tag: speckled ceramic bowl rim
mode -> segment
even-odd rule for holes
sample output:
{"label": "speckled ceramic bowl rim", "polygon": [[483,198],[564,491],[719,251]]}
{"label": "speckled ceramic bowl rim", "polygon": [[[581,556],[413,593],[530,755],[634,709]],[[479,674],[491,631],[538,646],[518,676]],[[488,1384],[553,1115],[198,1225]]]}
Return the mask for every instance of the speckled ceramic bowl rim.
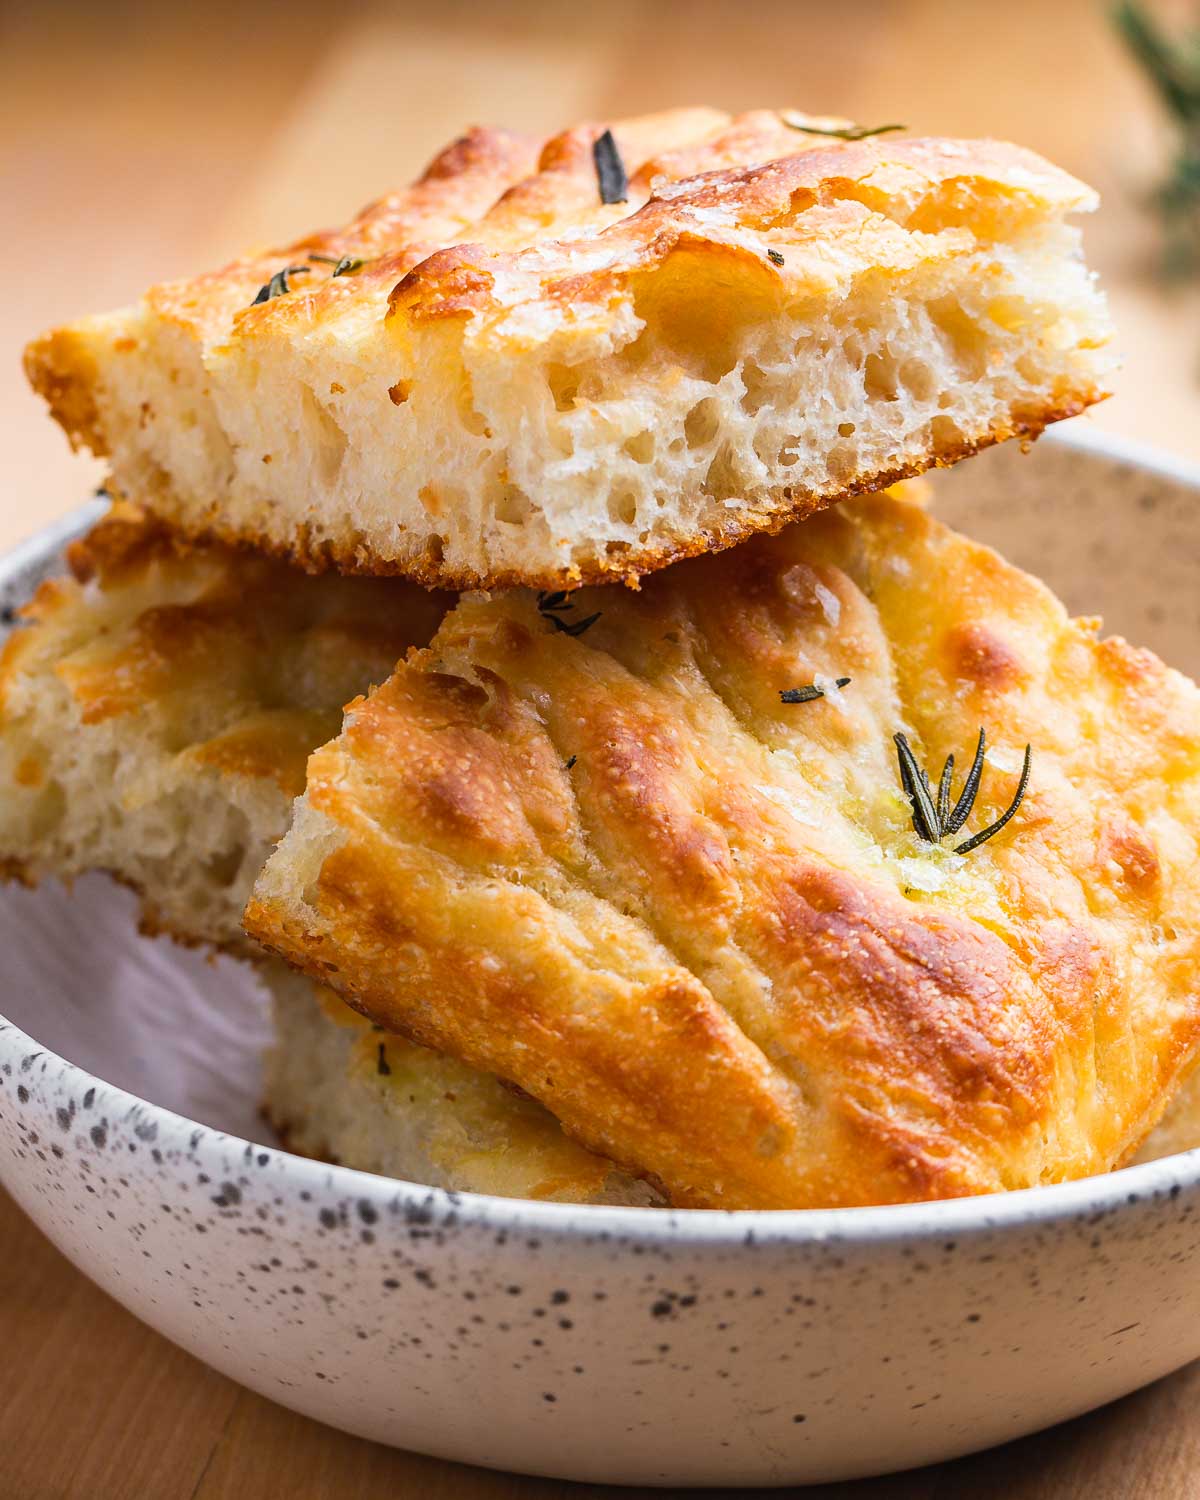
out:
{"label": "speckled ceramic bowl rim", "polygon": [[[0,1014],[0,1066],[8,1059],[16,1076],[33,1073],[35,1063],[60,1067],[82,1093],[91,1087],[118,1113],[151,1111],[160,1130],[159,1143],[201,1149],[204,1143],[272,1156],[297,1192],[308,1190],[314,1197],[341,1196],[387,1203],[408,1200],[439,1218],[486,1230],[533,1231],[563,1239],[593,1239],[604,1234],[648,1245],[685,1244],[719,1249],[740,1244],[900,1243],[949,1234],[992,1233],[1011,1226],[1052,1226],[1150,1199],[1175,1196],[1200,1184],[1200,1148],[1082,1180],[1003,1193],[939,1201],[869,1207],[795,1210],[660,1210],[602,1205],[577,1205],[451,1192],[299,1157],[275,1147],[220,1132],[118,1088],[49,1050]],[[1195,489],[1200,501],[1200,466],[1142,444],[1084,428],[1060,430],[1041,439],[1105,461],[1119,463]],[[66,544],[103,512],[103,502],[93,500],[0,558],[0,586]]]}

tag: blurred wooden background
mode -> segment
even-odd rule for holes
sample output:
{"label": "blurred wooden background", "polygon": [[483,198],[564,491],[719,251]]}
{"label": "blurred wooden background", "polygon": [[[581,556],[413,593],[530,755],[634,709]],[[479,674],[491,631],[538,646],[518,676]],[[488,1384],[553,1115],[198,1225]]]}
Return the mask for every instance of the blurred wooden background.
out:
{"label": "blurred wooden background", "polygon": [[[100,472],[89,459],[73,455],[22,382],[20,346],[41,327],[134,298],[148,281],[198,270],[243,248],[341,219],[384,188],[405,181],[466,123],[480,120],[548,130],[566,123],[703,100],[731,109],[785,103],[868,121],[903,120],[918,132],[1010,137],[1038,149],[1099,187],[1105,205],[1088,227],[1089,252],[1113,300],[1127,361],[1117,396],[1087,421],[1200,459],[1200,287],[1165,290],[1154,275],[1158,228],[1142,203],[1166,163],[1169,138],[1152,97],[1113,36],[1107,6],[1094,0],[841,0],[607,0],[585,4],[364,4],[356,0],[32,5],[0,0],[0,285],[0,547],[80,501]],[[382,1450],[324,1430],[240,1390],[150,1333],[75,1273],[6,1202],[0,1202],[0,1494],[22,1500],[191,1500],[377,1496],[560,1497],[596,1491],[482,1474]],[[838,1490],[841,1500],[954,1500],[963,1494],[1008,1500],[1172,1500],[1200,1493],[1200,1366],[1108,1410],[986,1457],[915,1476]],[[1156,12],[1177,23],[1200,18],[1188,0],[1157,0]]]}

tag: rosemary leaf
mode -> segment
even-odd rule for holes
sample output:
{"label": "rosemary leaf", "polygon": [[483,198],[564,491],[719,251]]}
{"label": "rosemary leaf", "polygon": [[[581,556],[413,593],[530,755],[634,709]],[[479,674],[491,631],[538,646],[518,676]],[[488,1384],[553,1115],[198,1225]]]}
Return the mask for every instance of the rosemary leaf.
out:
{"label": "rosemary leaf", "polygon": [[597,610],[594,614],[570,623],[565,622],[558,614],[547,614],[546,618],[551,622],[555,629],[572,637],[579,637],[599,619],[601,612]]}
{"label": "rosemary leaf", "polygon": [[917,762],[905,736],[897,732],[893,737],[898,753],[902,784],[912,807],[914,828],[920,838],[934,845],[940,841],[941,829],[936,808],[930,790],[928,778]]}
{"label": "rosemary leaf", "polygon": [[562,617],[568,615],[575,607],[570,601],[569,593],[563,589],[558,591],[540,591],[537,597],[537,606],[539,613],[551,623],[555,630],[576,637],[581,635],[600,618],[601,611],[597,611],[591,615],[575,621],[568,621]]}
{"label": "rosemary leaf", "polygon": [[[809,702],[826,696],[826,689],[820,687],[813,683],[794,689],[780,690],[780,701],[785,704],[796,704]],[[850,677],[835,678],[835,686],[840,689],[848,685],[851,681]]]}
{"label": "rosemary leaf", "polygon": [[950,800],[952,779],[955,760],[953,754],[947,756],[939,782],[937,805],[937,811],[939,826],[944,829],[947,827],[950,814]]}
{"label": "rosemary leaf", "polygon": [[593,157],[601,201],[606,204],[625,203],[628,199],[628,176],[617,145],[610,129],[606,129],[593,144]]}
{"label": "rosemary leaf", "polygon": [[963,791],[946,821],[944,831],[951,834],[957,832],[963,825],[970,814],[977,796],[983,769],[986,741],[984,731],[981,727],[973,761],[964,784]]}
{"label": "rosemary leaf", "polygon": [[891,123],[873,127],[867,127],[857,124],[845,127],[820,127],[801,122],[793,116],[783,113],[780,117],[785,125],[800,132],[823,137],[835,138],[852,142],[887,133],[908,129],[905,124]]}
{"label": "rosemary leaf", "polygon": [[361,257],[346,255],[339,257],[318,253],[310,253],[307,259],[334,266],[330,279],[344,275],[351,274],[361,268],[365,262]]}
{"label": "rosemary leaf", "polygon": [[955,847],[955,853],[964,854],[971,851],[996,834],[1007,824],[1017,811],[1024,797],[1029,780],[1031,765],[1031,746],[1026,744],[1022,770],[1016,792],[1010,804],[1003,814],[987,827]]}
{"label": "rosemary leaf", "polygon": [[256,305],[270,301],[279,296],[288,294],[292,289],[289,283],[289,277],[298,274],[311,274],[311,267],[300,265],[292,265],[277,272],[260,288],[251,305]]}

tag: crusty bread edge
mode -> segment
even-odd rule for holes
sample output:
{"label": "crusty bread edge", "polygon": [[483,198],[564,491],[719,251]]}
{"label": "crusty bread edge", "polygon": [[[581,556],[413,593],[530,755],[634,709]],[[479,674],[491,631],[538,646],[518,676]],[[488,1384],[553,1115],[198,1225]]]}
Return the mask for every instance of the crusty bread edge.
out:
{"label": "crusty bread edge", "polygon": [[30,385],[46,402],[55,421],[64,429],[73,451],[87,446],[97,457],[108,457],[110,452],[104,433],[95,394],[98,381],[97,367],[87,341],[73,324],[51,330],[30,342],[24,350],[23,367]]}

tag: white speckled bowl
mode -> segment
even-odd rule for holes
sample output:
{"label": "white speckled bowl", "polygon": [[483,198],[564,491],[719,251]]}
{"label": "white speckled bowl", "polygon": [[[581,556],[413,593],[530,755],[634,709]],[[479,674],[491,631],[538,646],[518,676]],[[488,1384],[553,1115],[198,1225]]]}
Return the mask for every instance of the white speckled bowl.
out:
{"label": "white speckled bowl", "polygon": [[[592,1481],[760,1486],[856,1476],[935,1461],[1009,1439],[1112,1400],[1200,1355],[1195,1259],[1200,1248],[1200,1153],[1195,1152],[1084,1182],[997,1197],[894,1208],[785,1213],[661,1212],[539,1204],[448,1194],[311,1162],[210,1129],[107,1083],[38,1044],[42,1037],[81,1057],[50,990],[33,1002],[11,984],[2,1003],[27,1029],[0,1020],[0,1179],[60,1249],[136,1314],[220,1370],[291,1407],[366,1437],[467,1462]],[[940,512],[1045,575],[1070,603],[1194,672],[1200,664],[1200,476],[1164,461],[1074,437],[1043,441],[1027,459],[1010,445],[941,478]],[[56,560],[61,530],[9,560],[2,585],[14,599]],[[154,1056],[137,1065],[153,1094]]]}

